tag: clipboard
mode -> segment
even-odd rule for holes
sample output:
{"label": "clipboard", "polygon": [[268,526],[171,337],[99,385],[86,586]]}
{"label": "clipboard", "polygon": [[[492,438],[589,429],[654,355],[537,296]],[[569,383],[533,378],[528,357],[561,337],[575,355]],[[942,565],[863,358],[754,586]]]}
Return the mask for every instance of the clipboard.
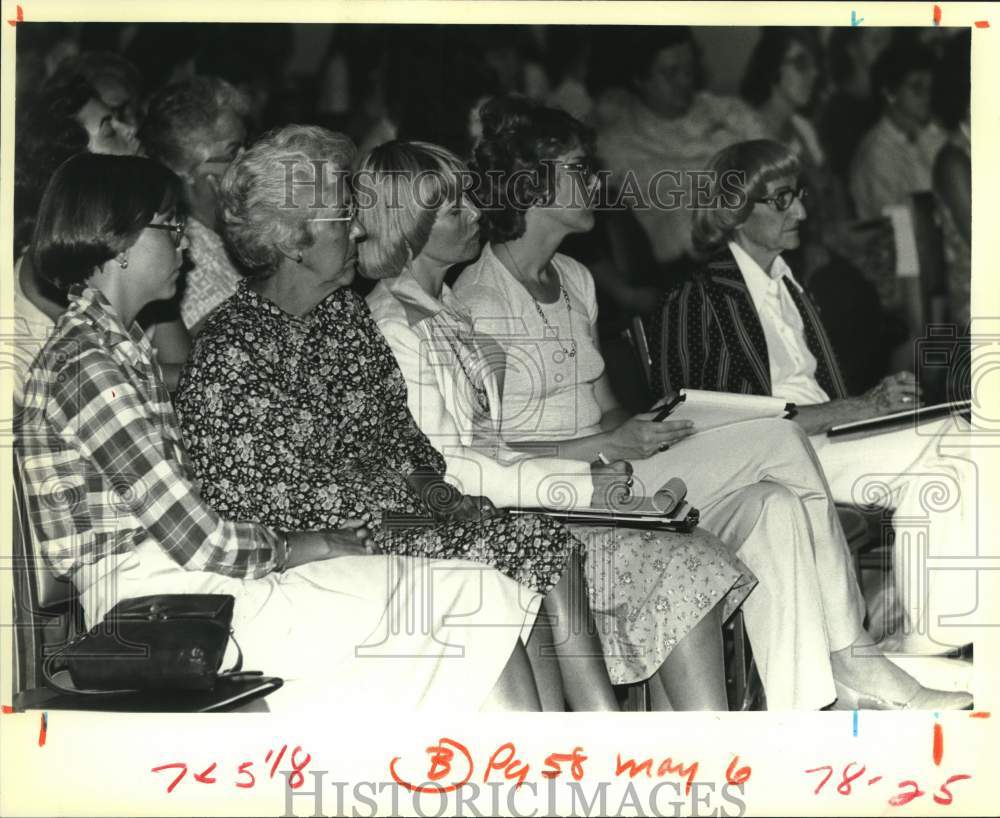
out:
{"label": "clipboard", "polygon": [[[706,410],[719,411],[730,406],[735,412],[731,422],[772,417],[791,419],[798,413],[795,403],[787,402],[782,406],[778,404],[778,410],[761,408],[759,412],[753,412],[748,414],[739,412],[737,408],[742,401],[747,404],[774,403],[776,399],[754,395],[741,395],[733,393],[682,389],[664,405],[655,408],[654,422],[662,422],[670,418],[678,408],[691,407],[691,411],[686,413],[698,426],[698,409],[703,405]],[[715,421],[708,429],[727,424]],[[689,395],[693,400],[688,401]]]}
{"label": "clipboard", "polygon": [[830,429],[826,436],[833,441],[853,439],[895,431],[912,425],[953,415],[961,416],[971,420],[971,399],[966,399],[910,409],[861,421],[841,424]]}
{"label": "clipboard", "polygon": [[[643,510],[616,510],[597,508],[587,508],[560,510],[535,507],[515,507],[500,509],[501,513],[518,516],[531,515],[544,515],[568,525],[585,525],[599,527],[620,527],[689,533],[697,527],[700,521],[700,511],[684,500],[672,513]],[[411,528],[433,527],[442,524],[428,516],[389,513],[383,516],[383,527],[392,530],[399,530]]]}
{"label": "clipboard", "polygon": [[544,514],[565,524],[604,527],[622,527],[683,533],[690,533],[698,526],[700,519],[700,511],[685,500],[673,514],[665,514],[657,512],[601,509],[576,509],[565,511],[558,511],[541,508],[511,508],[507,512],[515,515],[536,514]]}

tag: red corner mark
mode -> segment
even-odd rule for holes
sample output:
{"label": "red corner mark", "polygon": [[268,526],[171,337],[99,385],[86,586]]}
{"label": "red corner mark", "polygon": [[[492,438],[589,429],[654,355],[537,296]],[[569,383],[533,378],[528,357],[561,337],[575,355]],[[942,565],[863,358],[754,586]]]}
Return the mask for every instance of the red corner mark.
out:
{"label": "red corner mark", "polygon": [[934,4],[933,13],[933,21],[934,25],[940,25],[941,19],[942,14],[940,6]]}
{"label": "red corner mark", "polygon": [[9,705],[0,705],[0,711],[4,714],[10,714],[14,713],[13,707]]}
{"label": "red corner mark", "polygon": [[978,28],[989,28],[990,24],[988,20],[981,20],[979,21],[975,21],[974,25]]}
{"label": "red corner mark", "polygon": [[47,735],[47,711],[43,711],[41,715],[40,728],[38,740],[38,746],[40,747],[45,746]]}
{"label": "red corner mark", "polygon": [[985,719],[991,717],[991,711],[975,711],[970,714],[970,718],[976,718]]}
{"label": "red corner mark", "polygon": [[24,19],[22,7],[18,4],[16,7],[16,19],[7,21],[9,25],[17,27],[16,26],[19,22],[23,22]]}

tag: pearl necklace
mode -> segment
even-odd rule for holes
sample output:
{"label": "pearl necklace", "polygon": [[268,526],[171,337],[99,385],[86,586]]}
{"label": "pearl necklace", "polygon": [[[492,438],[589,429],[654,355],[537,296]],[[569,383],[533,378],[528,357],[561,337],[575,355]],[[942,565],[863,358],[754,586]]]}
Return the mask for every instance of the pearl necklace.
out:
{"label": "pearl necklace", "polygon": [[[572,335],[572,309],[568,294],[564,287],[560,276],[551,266],[551,262],[546,264],[546,270],[556,277],[562,299],[566,307],[570,337],[568,350],[561,341],[557,341],[564,355],[572,358],[576,356],[577,352],[576,342]],[[558,339],[559,335],[557,328],[553,327],[545,315],[537,299],[528,291],[535,309],[543,323],[549,336]],[[508,258],[514,266],[522,283],[525,277],[516,261],[508,248],[503,247]]]}

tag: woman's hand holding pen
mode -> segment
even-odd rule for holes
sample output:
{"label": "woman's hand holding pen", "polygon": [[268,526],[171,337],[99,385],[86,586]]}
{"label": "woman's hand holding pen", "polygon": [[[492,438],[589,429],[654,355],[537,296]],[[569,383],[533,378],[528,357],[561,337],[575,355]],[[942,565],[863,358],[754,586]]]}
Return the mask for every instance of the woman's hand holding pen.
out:
{"label": "woman's hand holding pen", "polygon": [[605,450],[608,455],[618,458],[627,458],[642,459],[669,448],[695,432],[694,422],[690,421],[655,421],[656,413],[652,412],[634,416],[609,434],[609,443]]}

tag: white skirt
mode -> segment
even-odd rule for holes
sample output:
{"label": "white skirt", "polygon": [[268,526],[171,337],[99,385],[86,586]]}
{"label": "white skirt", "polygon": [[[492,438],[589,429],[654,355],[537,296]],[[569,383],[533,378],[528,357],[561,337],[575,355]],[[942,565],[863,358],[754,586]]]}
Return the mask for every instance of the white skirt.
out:
{"label": "white skirt", "polygon": [[130,552],[81,568],[75,576],[88,628],[98,623],[119,600],[162,593],[228,593],[235,598],[233,630],[244,654],[244,667],[300,683],[300,687],[314,691],[333,707],[404,711],[437,709],[472,711],[480,709],[498,680],[518,640],[527,640],[541,597],[491,568],[463,560],[434,560],[393,556],[342,557],[313,563],[258,579],[236,579],[209,572],[187,571],[175,563],[158,544],[148,539]]}

